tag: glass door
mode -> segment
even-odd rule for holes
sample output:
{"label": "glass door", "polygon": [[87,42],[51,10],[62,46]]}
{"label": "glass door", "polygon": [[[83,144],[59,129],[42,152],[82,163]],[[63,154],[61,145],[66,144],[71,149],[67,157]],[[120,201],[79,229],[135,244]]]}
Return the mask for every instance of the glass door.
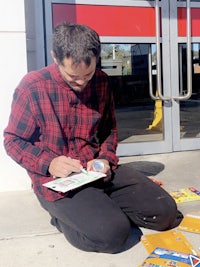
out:
{"label": "glass door", "polygon": [[150,142],[164,141],[163,112],[163,101],[158,97],[157,82],[157,49],[155,43],[127,43],[102,43],[101,69],[109,75],[114,95],[117,121],[119,132],[119,146],[122,152],[120,153],[128,153],[126,149],[123,151],[126,146],[131,147],[134,143],[134,147],[141,147],[143,143],[146,146],[151,146]]}
{"label": "glass door", "polygon": [[[124,29],[121,34],[115,33],[115,36],[101,36],[102,44],[101,67],[110,77],[115,99],[116,112],[119,135],[119,143],[117,153],[121,156],[144,154],[162,153],[172,151],[171,97],[170,84],[170,64],[167,62],[170,56],[169,33],[169,3],[165,1],[131,1],[130,5],[125,12],[121,6],[120,18],[118,15],[117,19]],[[129,13],[131,19],[126,19]],[[128,25],[123,25],[125,20]],[[129,31],[125,28],[132,28]],[[111,20],[115,23],[114,19]]]}
{"label": "glass door", "polygon": [[171,28],[174,29],[170,32],[171,46],[171,71],[171,85],[173,94],[172,101],[172,119],[173,131],[172,135],[173,141],[173,151],[190,150],[200,149],[200,30],[199,26],[200,20],[200,0],[190,1],[176,1],[170,0],[170,16],[175,18],[175,20],[170,20]]}
{"label": "glass door", "polygon": [[[118,155],[123,156],[160,153],[194,149],[200,148],[199,135],[199,122],[200,118],[199,111],[199,63],[200,57],[199,53],[200,35],[198,24],[195,19],[200,19],[199,1],[193,1],[155,0],[149,1],[139,0],[116,0],[114,4],[112,0],[70,0],[49,0],[45,2],[46,22],[46,50],[50,51],[52,27],[63,20],[71,22],[87,24],[93,28],[99,33],[102,45],[101,59],[98,65],[102,70],[108,74],[114,95],[119,136]],[[47,62],[51,63],[50,52],[47,56]]]}
{"label": "glass door", "polygon": [[[172,1],[154,1],[156,37],[155,43],[111,44],[110,60],[114,59],[120,61],[122,65],[122,74],[116,79],[114,68],[110,74],[115,94],[117,119],[119,131],[119,139],[118,154],[122,156],[188,150],[200,149],[200,57],[200,1]],[[104,60],[109,60],[108,55],[105,51],[108,46],[103,44],[103,54]],[[108,66],[107,73],[109,74]]]}

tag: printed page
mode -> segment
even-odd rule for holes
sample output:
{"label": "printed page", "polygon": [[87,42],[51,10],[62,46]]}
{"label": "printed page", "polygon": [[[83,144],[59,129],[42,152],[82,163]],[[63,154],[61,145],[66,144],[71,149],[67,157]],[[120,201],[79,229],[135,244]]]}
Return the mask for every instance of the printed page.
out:
{"label": "printed page", "polygon": [[192,187],[188,187],[190,188],[183,188],[175,191],[171,191],[169,192],[170,194],[174,199],[176,203],[180,203],[184,202],[200,200],[200,191]]}
{"label": "printed page", "polygon": [[200,258],[197,256],[193,254],[189,254],[163,248],[157,247],[146,259],[140,267],[162,267],[171,266],[176,267],[174,266],[181,267],[190,267],[188,266],[195,267],[200,267]]}
{"label": "printed page", "polygon": [[53,181],[43,184],[43,186],[45,186],[53,190],[64,193],[68,191],[72,190],[81,186],[99,179],[103,177],[106,177],[106,174],[99,172],[89,171],[86,173],[74,173],[67,177],[54,179]]}

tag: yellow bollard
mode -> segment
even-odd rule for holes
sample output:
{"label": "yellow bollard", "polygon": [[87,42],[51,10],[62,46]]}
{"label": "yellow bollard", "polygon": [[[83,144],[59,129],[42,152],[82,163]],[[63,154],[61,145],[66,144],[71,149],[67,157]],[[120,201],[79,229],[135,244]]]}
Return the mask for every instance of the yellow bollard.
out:
{"label": "yellow bollard", "polygon": [[[161,133],[163,129],[162,116],[162,100],[155,100],[154,114],[154,118],[152,124],[151,123],[147,129],[148,130],[152,130],[161,131]],[[157,96],[157,91],[156,94]]]}

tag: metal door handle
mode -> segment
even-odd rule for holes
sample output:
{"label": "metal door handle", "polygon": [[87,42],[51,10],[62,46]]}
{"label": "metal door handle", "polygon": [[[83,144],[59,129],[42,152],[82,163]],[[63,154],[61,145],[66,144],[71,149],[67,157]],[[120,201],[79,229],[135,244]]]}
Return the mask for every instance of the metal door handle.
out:
{"label": "metal door handle", "polygon": [[160,43],[160,13],[159,4],[159,0],[155,0],[155,8],[156,26],[156,45],[157,49],[156,50],[157,62],[156,66],[157,72],[157,86],[158,96],[160,100],[167,101],[172,100],[170,99],[172,98],[163,96],[162,91],[161,74],[161,60]]}
{"label": "metal door handle", "polygon": [[173,97],[174,100],[182,100],[180,101],[186,100],[190,98],[192,94],[192,66],[191,49],[191,11],[190,0],[187,0],[187,36],[187,94],[180,96],[182,95],[176,96],[178,97]]}
{"label": "metal door handle", "polygon": [[152,56],[151,49],[151,45],[149,45],[148,52],[148,66],[149,82],[149,91],[150,97],[154,100],[160,100],[160,97],[154,95],[153,93],[153,89],[152,74]]}

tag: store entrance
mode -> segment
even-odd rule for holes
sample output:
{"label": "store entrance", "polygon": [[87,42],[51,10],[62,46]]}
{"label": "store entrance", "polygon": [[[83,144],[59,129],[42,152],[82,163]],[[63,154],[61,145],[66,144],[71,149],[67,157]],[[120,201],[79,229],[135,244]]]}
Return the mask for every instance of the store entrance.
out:
{"label": "store entrance", "polygon": [[[115,98],[117,120],[119,132],[119,138],[118,155],[131,155],[161,153],[186,150],[194,150],[200,148],[200,41],[200,32],[196,22],[200,20],[200,5],[195,1],[169,1],[168,3],[160,1],[155,1],[154,5],[155,9],[155,18],[162,15],[160,28],[156,24],[157,33],[161,35],[161,26],[162,28],[162,38],[157,38],[155,43],[115,43],[102,45],[102,69],[110,75],[111,82]],[[164,13],[165,10],[169,10],[169,12]]]}
{"label": "store entrance", "polygon": [[[191,1],[157,0],[153,1],[135,0],[126,1],[116,0],[114,4],[111,0],[92,1],[88,0],[82,1],[47,0],[45,4],[46,20],[46,51],[50,51],[52,27],[63,20],[71,22],[87,24],[93,28],[99,33],[102,45],[101,61],[99,65],[109,76],[115,99],[117,122],[119,133],[119,142],[117,154],[122,156],[163,153],[167,152],[200,149],[200,48],[200,1]],[[47,54],[47,63],[51,62],[50,54]]]}

